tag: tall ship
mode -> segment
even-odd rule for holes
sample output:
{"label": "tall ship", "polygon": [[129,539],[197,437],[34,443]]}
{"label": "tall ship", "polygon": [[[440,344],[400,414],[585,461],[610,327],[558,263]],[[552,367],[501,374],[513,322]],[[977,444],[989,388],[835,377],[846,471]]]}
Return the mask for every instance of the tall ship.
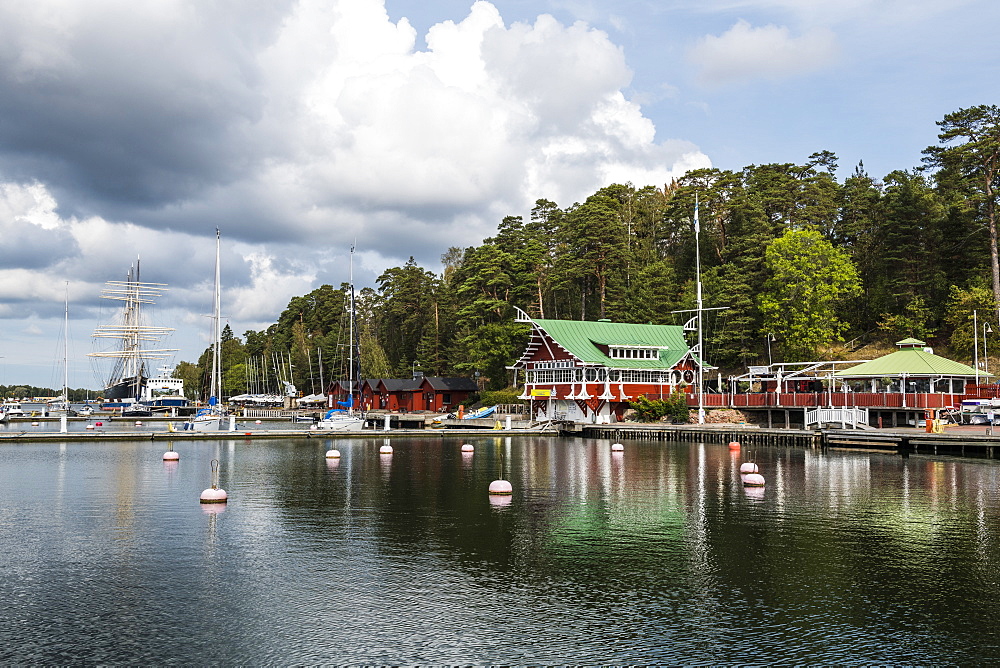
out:
{"label": "tall ship", "polygon": [[148,324],[143,311],[146,306],[154,304],[167,288],[165,283],[144,283],[139,280],[139,262],[130,269],[125,281],[108,280],[101,294],[102,298],[121,303],[112,322],[98,327],[92,336],[108,347],[88,354],[88,356],[114,360],[103,391],[104,399],[108,401],[137,402],[146,397],[149,377],[155,361],[160,361],[172,356],[178,350],[155,347],[174,329]]}

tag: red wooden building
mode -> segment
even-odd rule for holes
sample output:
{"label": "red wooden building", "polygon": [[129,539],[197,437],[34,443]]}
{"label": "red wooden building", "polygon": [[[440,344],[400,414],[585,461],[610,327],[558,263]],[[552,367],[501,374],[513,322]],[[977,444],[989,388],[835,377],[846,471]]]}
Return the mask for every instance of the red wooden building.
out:
{"label": "red wooden building", "polygon": [[680,326],[616,323],[609,321],[575,321],[532,319],[521,310],[518,320],[532,326],[531,339],[520,359],[509,368],[523,370],[526,378],[523,399],[529,401],[532,418],[540,420],[554,419],[599,423],[620,421],[630,402],[638,397],[665,398],[677,390],[691,392],[698,381],[700,359],[689,349]]}

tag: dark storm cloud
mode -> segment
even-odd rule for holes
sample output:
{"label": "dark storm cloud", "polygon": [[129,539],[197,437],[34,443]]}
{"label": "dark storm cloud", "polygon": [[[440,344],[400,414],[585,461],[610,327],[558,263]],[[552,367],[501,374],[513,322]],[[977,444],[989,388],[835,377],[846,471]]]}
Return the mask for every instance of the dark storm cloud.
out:
{"label": "dark storm cloud", "polygon": [[138,3],[110,8],[95,4],[92,12],[75,13],[53,26],[30,14],[0,9],[0,160],[0,175],[9,180],[38,179],[50,185],[65,214],[118,216],[114,212],[138,211],[193,197],[206,188],[239,178],[256,147],[248,139],[248,130],[259,119],[265,99],[258,89],[259,77],[252,56],[275,29],[275,23],[257,19],[249,12],[227,15],[210,12],[185,12],[179,4],[175,16],[149,16]]}

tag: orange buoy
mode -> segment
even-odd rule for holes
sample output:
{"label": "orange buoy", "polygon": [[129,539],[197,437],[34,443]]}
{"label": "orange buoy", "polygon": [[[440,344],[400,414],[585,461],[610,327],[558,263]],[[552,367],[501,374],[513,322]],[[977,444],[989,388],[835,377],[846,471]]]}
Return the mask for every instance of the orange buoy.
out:
{"label": "orange buoy", "polygon": [[728,444],[729,450],[740,450],[741,446],[739,442],[733,441]]}

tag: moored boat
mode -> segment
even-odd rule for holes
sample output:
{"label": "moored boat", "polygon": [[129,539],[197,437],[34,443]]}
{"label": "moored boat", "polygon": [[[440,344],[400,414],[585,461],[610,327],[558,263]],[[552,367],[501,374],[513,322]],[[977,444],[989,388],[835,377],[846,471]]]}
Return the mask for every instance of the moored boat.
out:
{"label": "moored boat", "polygon": [[211,371],[208,407],[199,410],[193,418],[183,424],[183,430],[200,431],[222,430],[223,422],[228,416],[228,412],[221,403],[221,296],[220,273],[220,234],[217,228],[214,296],[212,321],[213,325],[212,365]]}
{"label": "moored boat", "polygon": [[143,311],[145,305],[152,304],[167,289],[164,283],[144,283],[139,280],[139,261],[129,271],[125,281],[107,281],[100,298],[122,302],[112,322],[98,327],[92,335],[95,339],[114,341],[111,349],[92,352],[87,356],[113,359],[114,363],[101,393],[106,400],[138,403],[145,397],[150,365],[153,360],[162,360],[174,354],[177,349],[156,349],[150,342],[158,342],[174,329],[147,324]]}

